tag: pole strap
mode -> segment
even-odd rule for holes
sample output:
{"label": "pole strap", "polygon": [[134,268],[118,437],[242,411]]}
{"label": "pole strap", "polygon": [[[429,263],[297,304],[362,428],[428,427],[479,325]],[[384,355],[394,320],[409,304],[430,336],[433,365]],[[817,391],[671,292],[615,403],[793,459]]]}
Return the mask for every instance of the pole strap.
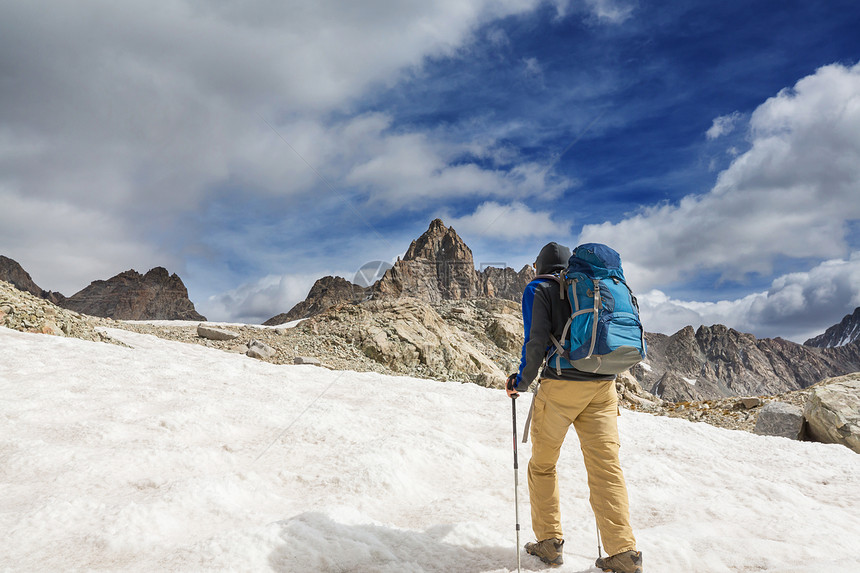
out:
{"label": "pole strap", "polygon": [[535,401],[540,387],[540,380],[538,380],[538,384],[536,385],[535,389],[524,426],[522,441],[522,443],[527,443],[528,439],[530,426],[533,414]]}

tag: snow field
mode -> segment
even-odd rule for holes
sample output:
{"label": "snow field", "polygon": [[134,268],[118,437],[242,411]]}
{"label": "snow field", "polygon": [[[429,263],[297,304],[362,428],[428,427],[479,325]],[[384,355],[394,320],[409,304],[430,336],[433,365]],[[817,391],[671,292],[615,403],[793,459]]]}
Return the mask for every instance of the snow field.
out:
{"label": "snow field", "polygon": [[[516,570],[510,400],[500,391],[465,385],[300,366],[275,366],[243,356],[118,330],[109,333],[133,348],[0,329],[0,527],[0,571],[108,570],[113,571],[382,571],[508,572]],[[827,570],[860,571],[860,556],[855,547],[860,531],[860,456],[840,446],[793,442],[626,411],[619,420],[634,529],[649,573],[694,570],[698,573],[740,571],[809,572]],[[595,571],[596,537],[576,434],[571,430],[559,464],[566,543],[564,572]],[[526,473],[530,445],[519,444],[521,542],[531,540]],[[528,395],[517,400],[520,434],[529,404]],[[523,554],[524,570],[545,570],[537,560]]]}

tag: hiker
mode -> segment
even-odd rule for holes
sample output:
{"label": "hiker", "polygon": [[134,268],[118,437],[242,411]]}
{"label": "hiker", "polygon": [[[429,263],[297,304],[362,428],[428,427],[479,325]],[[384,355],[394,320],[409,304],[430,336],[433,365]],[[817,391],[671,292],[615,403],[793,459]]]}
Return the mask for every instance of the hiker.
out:
{"label": "hiker", "polygon": [[642,554],[636,550],[636,542],[630,525],[627,490],[619,460],[619,437],[616,418],[620,413],[615,387],[615,375],[594,374],[571,368],[540,367],[555,347],[551,335],[560,340],[571,312],[569,300],[560,296],[560,282],[544,275],[564,273],[571,253],[567,247],[551,242],[542,248],[534,265],[538,276],[526,286],[522,300],[525,337],[519,371],[509,376],[506,385],[508,396],[515,397],[538,377],[539,385],[534,397],[531,426],[532,454],[528,467],[528,482],[533,530],[538,542],[525,544],[525,550],[550,565],[561,565],[563,561],[563,536],[556,465],[566,433],[572,423],[579,438],[586,468],[591,504],[608,558],[598,558],[596,565],[604,571],[623,573],[642,573]]}

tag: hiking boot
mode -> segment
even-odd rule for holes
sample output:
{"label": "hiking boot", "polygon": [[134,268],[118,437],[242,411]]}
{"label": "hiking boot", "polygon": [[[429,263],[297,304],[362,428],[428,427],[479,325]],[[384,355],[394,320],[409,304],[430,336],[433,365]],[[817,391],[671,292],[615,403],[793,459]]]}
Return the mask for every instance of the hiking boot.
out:
{"label": "hiking boot", "polygon": [[557,566],[563,564],[563,559],[562,552],[564,540],[559,538],[549,538],[535,543],[531,542],[525,544],[525,551],[529,554],[537,556],[542,561],[547,564]]}
{"label": "hiking boot", "polygon": [[630,550],[605,558],[598,558],[594,564],[604,572],[621,573],[642,573],[642,553],[637,551]]}

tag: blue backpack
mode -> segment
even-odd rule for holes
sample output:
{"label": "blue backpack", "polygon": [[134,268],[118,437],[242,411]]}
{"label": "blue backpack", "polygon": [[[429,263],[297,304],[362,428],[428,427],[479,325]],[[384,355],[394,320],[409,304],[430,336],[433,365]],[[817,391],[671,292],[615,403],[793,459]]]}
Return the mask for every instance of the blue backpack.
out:
{"label": "blue backpack", "polygon": [[560,374],[561,369],[572,368],[586,372],[610,375],[625,371],[645,358],[647,350],[637,300],[625,282],[619,254],[605,244],[587,243],[576,248],[569,259],[566,271],[560,277],[552,277],[561,282],[560,297],[569,299],[571,312],[560,340],[551,335],[553,346],[546,363]]}

